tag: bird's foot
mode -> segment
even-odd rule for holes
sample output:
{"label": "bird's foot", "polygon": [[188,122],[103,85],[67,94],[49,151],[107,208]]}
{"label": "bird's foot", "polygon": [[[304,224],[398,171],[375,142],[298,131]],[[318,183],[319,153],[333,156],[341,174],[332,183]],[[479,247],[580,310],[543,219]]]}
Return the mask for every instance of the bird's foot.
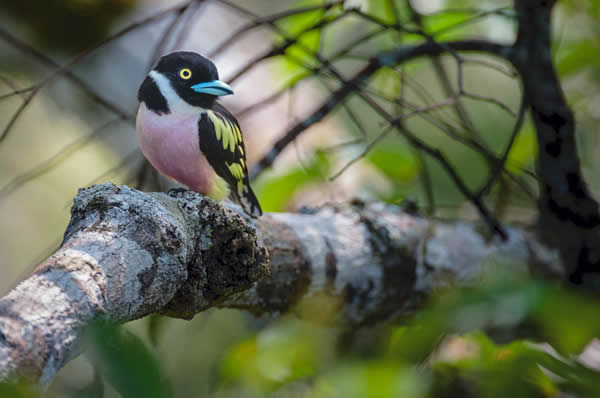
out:
{"label": "bird's foot", "polygon": [[183,196],[184,193],[188,191],[188,189],[183,187],[178,187],[176,188],[172,188],[167,191],[167,195],[173,197],[178,197]]}

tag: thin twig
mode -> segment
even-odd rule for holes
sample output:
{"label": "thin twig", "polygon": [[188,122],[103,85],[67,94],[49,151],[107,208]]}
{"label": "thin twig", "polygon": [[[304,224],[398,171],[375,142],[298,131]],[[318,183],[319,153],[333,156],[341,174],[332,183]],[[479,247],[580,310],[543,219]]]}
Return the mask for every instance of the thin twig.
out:
{"label": "thin twig", "polygon": [[431,111],[438,108],[450,105],[450,103],[439,103],[410,112],[397,117],[393,118],[393,122],[388,120],[388,124],[386,128],[375,140],[368,144],[366,148],[361,152],[361,154],[354,158],[349,162],[340,170],[330,177],[330,180],[333,180],[338,177],[349,167],[356,162],[362,158],[382,139],[389,133],[388,129],[396,126],[400,126],[403,120],[407,119],[415,115]]}
{"label": "thin twig", "polygon": [[502,66],[501,64],[484,59],[478,58],[466,57],[462,56],[462,60],[464,64],[478,64],[484,66],[488,68],[496,71],[510,78],[516,78],[520,75],[517,71],[511,68]]}
{"label": "thin twig", "polygon": [[15,91],[18,90],[19,90],[19,88],[16,82],[9,78],[9,77],[2,74],[0,74],[0,81],[1,81],[10,88]]}
{"label": "thin twig", "polygon": [[62,162],[69,157],[88,144],[94,139],[104,132],[106,128],[115,123],[121,120],[117,118],[108,121],[102,124],[94,130],[90,135],[83,136],[64,147],[53,156],[30,169],[16,176],[0,189],[0,201],[3,200],[10,194],[28,182],[34,179],[50,172]]}
{"label": "thin twig", "polygon": [[427,203],[426,215],[432,216],[435,213],[436,207],[435,197],[433,187],[433,183],[429,167],[425,158],[423,154],[420,150],[414,150],[421,170],[420,174],[424,192]]}
{"label": "thin twig", "polygon": [[333,181],[344,173],[347,169],[358,161],[366,156],[372,148],[376,145],[392,131],[393,131],[393,125],[388,125],[374,140],[367,145],[359,155],[353,158],[348,162],[339,170],[331,176],[329,178],[330,181]]}
{"label": "thin twig", "polygon": [[[288,49],[294,45],[296,45],[308,54],[315,55],[311,50],[302,45],[299,41],[303,35],[312,31],[321,29],[325,26],[329,26],[334,23],[341,20],[349,14],[349,12],[345,12],[332,18],[319,20],[314,24],[304,29],[293,37],[287,37],[283,31],[274,25],[271,26],[284,36],[284,42],[278,45],[274,45],[269,49],[249,61],[235,72],[232,76],[225,80],[231,84],[254,67],[263,61],[285,53]],[[308,71],[314,68],[308,67]]]}
{"label": "thin twig", "polygon": [[[359,141],[363,143],[367,143],[367,134],[366,129],[364,125],[360,120],[358,116],[352,109],[348,103],[349,102],[343,102],[341,105],[343,109],[347,114],[349,119],[354,125],[357,129],[360,135]],[[322,85],[326,87],[330,94],[334,92],[334,90],[324,79],[319,79]]]}
{"label": "thin twig", "polygon": [[425,152],[438,161],[448,174],[461,193],[476,207],[482,217],[494,232],[498,234],[503,239],[507,239],[508,236],[501,225],[490,212],[479,197],[473,194],[451,164],[439,149],[431,147],[419,139],[409,131],[402,125],[401,121],[393,117],[375,101],[366,95],[360,97],[364,100],[367,101],[372,108],[377,110],[385,119],[401,133],[403,137],[407,139],[412,146]]}
{"label": "thin twig", "polygon": [[[290,128],[286,133],[275,142],[272,148],[255,166],[251,174],[251,178],[255,178],[264,169],[271,166],[276,158],[286,146],[305,130],[321,120],[327,115],[341,102],[354,92],[371,76],[382,66],[393,66],[421,56],[444,52],[444,48],[430,42],[426,42],[419,45],[401,47],[373,58],[349,80],[335,92],[310,115],[306,119]],[[495,55],[503,55],[508,47],[488,41],[474,40],[447,42],[447,46],[459,51],[475,51],[484,52]]]}
{"label": "thin twig", "polygon": [[517,113],[513,110],[505,103],[493,97],[480,95],[468,92],[463,89],[459,94],[466,97],[476,100],[490,103],[497,106],[508,113],[513,117],[517,117]]}
{"label": "thin twig", "polygon": [[193,26],[199,18],[195,16],[199,11],[204,9],[206,4],[206,0],[196,0],[191,6],[185,14],[185,19],[182,23],[177,36],[174,41],[173,49],[181,49],[186,41],[189,35],[193,30]]}
{"label": "thin twig", "polygon": [[[82,52],[73,58],[64,65],[55,69],[46,77],[36,84],[36,88],[30,92],[21,105],[13,115],[8,123],[0,135],[0,142],[2,142],[8,135],[15,122],[31,102],[35,95],[47,84],[52,81],[58,76],[71,70],[71,68],[85,59],[91,54],[106,44],[118,39],[128,33],[153,22],[173,12],[188,6],[189,2],[194,0],[189,0],[182,4],[168,8],[151,16],[145,18],[137,22],[133,23],[104,39],[94,46]],[[0,36],[6,40],[14,43],[13,36],[0,29]]]}
{"label": "thin twig", "polygon": [[246,33],[251,30],[264,25],[272,25],[277,21],[291,16],[321,10],[326,11],[335,6],[343,4],[344,0],[331,2],[320,5],[297,8],[289,10],[263,17],[257,15],[246,9],[226,0],[218,0],[218,2],[231,8],[244,15],[253,19],[252,21],[237,30],[214,49],[209,52],[207,56],[210,58],[216,57],[218,55],[244,35]]}
{"label": "thin twig", "polygon": [[438,36],[448,32],[477,22],[481,20],[490,16],[497,15],[506,15],[502,13],[512,8],[508,7],[498,7],[500,8],[490,10],[482,11],[473,16],[469,19],[455,23],[455,24],[445,27],[431,33],[431,36]]}
{"label": "thin twig", "polygon": [[8,122],[0,134],[0,143],[4,140],[20,116],[25,110],[35,95],[40,90],[40,86],[31,91],[24,97],[23,101],[12,115]]}
{"label": "thin twig", "polygon": [[37,86],[31,86],[29,87],[17,89],[13,89],[11,92],[0,95],[0,100],[2,100],[27,93],[29,93],[37,88],[35,87]]}
{"label": "thin twig", "polygon": [[[124,120],[133,121],[133,117],[127,112],[123,110],[118,106],[97,92],[85,82],[74,74],[72,71],[65,71],[64,76],[84,91],[90,98],[110,111],[121,117]],[[13,36],[8,32],[4,30],[0,27],[0,38],[1,38],[21,51],[36,59],[44,65],[54,68],[60,68],[60,65],[45,55],[24,42]]]}
{"label": "thin twig", "polygon": [[508,142],[504,151],[500,159],[496,164],[495,169],[491,173],[485,184],[480,188],[476,194],[480,198],[487,193],[504,168],[508,157],[524,121],[526,112],[528,105],[524,95],[523,94],[517,118]]}
{"label": "thin twig", "polygon": [[101,182],[111,175],[114,174],[134,161],[139,158],[143,158],[141,151],[137,148],[127,154],[117,165],[106,171],[91,181],[88,185],[93,185]]}
{"label": "thin twig", "polygon": [[[243,109],[236,114],[240,117],[242,117],[255,111],[261,109],[270,104],[276,101],[287,91],[288,87],[284,86],[276,92],[261,100]],[[363,43],[384,32],[384,30],[377,29],[359,37],[346,45],[330,57],[332,62],[343,57],[359,43]],[[321,65],[315,69],[300,76],[296,79],[300,81],[307,77],[320,73],[325,67]],[[298,83],[299,82],[294,82],[292,86]]]}
{"label": "thin twig", "polygon": [[150,71],[155,63],[158,59],[165,51],[166,44],[170,37],[172,33],[179,24],[181,20],[192,3],[189,3],[184,7],[176,11],[176,13],[173,18],[171,22],[167,26],[155,46],[145,71]]}

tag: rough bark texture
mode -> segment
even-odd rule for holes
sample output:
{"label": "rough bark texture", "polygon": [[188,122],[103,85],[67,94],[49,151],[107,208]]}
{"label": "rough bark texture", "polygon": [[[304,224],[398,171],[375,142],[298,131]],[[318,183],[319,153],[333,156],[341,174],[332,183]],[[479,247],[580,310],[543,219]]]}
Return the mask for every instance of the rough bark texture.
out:
{"label": "rough bark texture", "polygon": [[0,300],[0,380],[23,375],[48,384],[61,367],[78,353],[78,342],[85,326],[96,318],[125,323],[157,311],[174,317],[191,318],[195,313],[214,306],[241,308],[257,313],[287,311],[301,299],[323,294],[337,299],[340,307],[332,321],[357,325],[410,311],[435,289],[454,284],[466,285],[477,282],[488,266],[511,266],[522,272],[539,271],[560,275],[561,269],[556,254],[541,247],[524,230],[508,229],[508,241],[486,241],[475,226],[465,223],[446,225],[405,213],[399,208],[377,203],[355,202],[347,205],[329,206],[303,214],[268,214],[256,221],[247,219],[233,208],[226,208],[192,191],[174,198],[162,193],[146,194],[126,187],[104,184],[81,190],[75,199],[62,247],[30,276]]}

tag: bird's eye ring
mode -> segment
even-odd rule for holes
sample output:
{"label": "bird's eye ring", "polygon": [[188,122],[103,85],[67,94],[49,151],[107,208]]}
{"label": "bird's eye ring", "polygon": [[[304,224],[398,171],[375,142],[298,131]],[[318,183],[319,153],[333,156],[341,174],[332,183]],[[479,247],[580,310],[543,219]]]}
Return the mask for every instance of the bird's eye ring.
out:
{"label": "bird's eye ring", "polygon": [[191,78],[192,74],[191,70],[187,68],[183,68],[179,70],[179,76],[183,79],[187,80]]}

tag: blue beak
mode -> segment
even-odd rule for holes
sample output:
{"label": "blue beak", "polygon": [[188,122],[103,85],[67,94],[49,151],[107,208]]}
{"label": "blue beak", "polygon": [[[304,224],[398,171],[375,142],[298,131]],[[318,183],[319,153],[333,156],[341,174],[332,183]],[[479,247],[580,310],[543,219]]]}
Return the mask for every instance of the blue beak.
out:
{"label": "blue beak", "polygon": [[201,83],[191,86],[190,88],[198,93],[202,93],[211,95],[218,96],[230,95],[234,93],[232,88],[227,84],[219,80],[213,80],[215,81]]}

